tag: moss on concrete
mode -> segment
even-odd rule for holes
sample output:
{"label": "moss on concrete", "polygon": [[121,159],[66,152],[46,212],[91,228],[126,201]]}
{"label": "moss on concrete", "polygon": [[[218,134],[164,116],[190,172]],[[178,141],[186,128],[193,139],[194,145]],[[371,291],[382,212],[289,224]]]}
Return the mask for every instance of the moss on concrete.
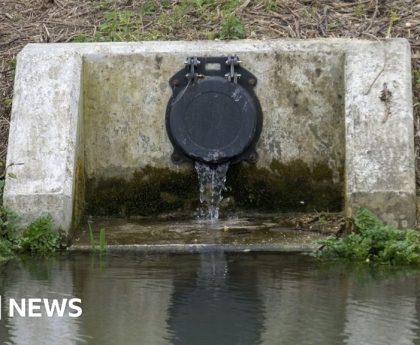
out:
{"label": "moss on concrete", "polygon": [[285,163],[273,159],[270,168],[259,168],[255,165],[241,163],[230,168],[227,179],[228,193],[235,198],[236,204],[239,208],[252,209],[263,211],[278,211],[282,212],[297,211],[306,212],[311,210],[337,212],[342,210],[344,202],[343,183],[333,181],[333,174],[331,168],[325,163],[319,163],[312,168],[306,163],[301,160],[295,160]]}
{"label": "moss on concrete", "polygon": [[135,172],[130,180],[126,180],[122,178],[97,179],[89,179],[87,182],[86,195],[86,213],[90,215],[116,215],[120,216],[139,215],[150,215],[186,209],[192,209],[194,202],[198,202],[198,191],[195,172],[192,167],[184,171],[173,171],[169,169],[148,166]]}
{"label": "moss on concrete", "polygon": [[[324,211],[337,212],[343,210],[343,183],[334,182],[332,169],[325,163],[319,163],[313,167],[299,159],[284,163],[273,159],[270,168],[258,168],[255,164],[241,163],[230,167],[227,178],[227,190],[224,194],[225,198],[233,197],[237,209],[250,209],[263,212],[291,212]],[[132,179],[112,178],[99,180],[91,179],[87,180],[86,199],[86,213],[90,215],[112,215],[123,216],[138,215],[147,216],[176,211],[184,211],[189,214],[197,208],[199,202],[197,177],[193,167],[180,171],[175,171],[165,168],[157,168],[148,166],[132,174]]]}

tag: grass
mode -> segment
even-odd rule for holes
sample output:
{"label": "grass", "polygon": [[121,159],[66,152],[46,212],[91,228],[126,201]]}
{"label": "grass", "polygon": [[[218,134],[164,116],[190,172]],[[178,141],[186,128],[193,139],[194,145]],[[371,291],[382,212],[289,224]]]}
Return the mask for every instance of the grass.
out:
{"label": "grass", "polygon": [[[190,26],[191,19],[200,21],[203,25],[194,26],[193,34],[200,32],[206,39],[237,39],[246,37],[246,30],[240,16],[235,13],[241,1],[235,0],[221,1],[217,0],[185,0],[174,6],[168,2],[146,1],[141,8],[135,11],[129,10],[104,12],[104,18],[97,30],[93,35],[84,34],[78,35],[73,40],[77,42],[133,41],[183,38],[178,33],[185,32],[185,28]],[[191,39],[191,33],[186,33],[184,39]],[[152,22],[154,27],[146,29]]]}
{"label": "grass", "polygon": [[99,249],[100,253],[104,253],[106,250],[106,242],[105,229],[101,228],[103,229],[100,229],[99,245]]}
{"label": "grass", "polygon": [[420,265],[420,232],[413,230],[402,231],[385,225],[369,211],[361,207],[358,211],[355,218],[356,231],[348,235],[339,238],[331,236],[318,242],[323,246],[315,255],[319,258],[327,259],[336,258],[341,258],[353,261],[358,261],[379,263],[395,265]]}
{"label": "grass", "polygon": [[221,23],[221,27],[219,37],[222,39],[227,39],[244,38],[246,37],[246,33],[245,28],[240,18],[233,14],[228,14],[226,15],[225,15]]}
{"label": "grass", "polygon": [[[106,236],[105,229],[101,228],[99,231],[99,252],[102,254],[106,252]],[[94,235],[90,222],[88,222],[89,241],[90,241],[92,251],[96,251],[96,242],[94,238]]]}
{"label": "grass", "polygon": [[96,249],[96,243],[94,237],[92,228],[90,222],[88,222],[89,239],[91,247],[91,248],[94,252]]}

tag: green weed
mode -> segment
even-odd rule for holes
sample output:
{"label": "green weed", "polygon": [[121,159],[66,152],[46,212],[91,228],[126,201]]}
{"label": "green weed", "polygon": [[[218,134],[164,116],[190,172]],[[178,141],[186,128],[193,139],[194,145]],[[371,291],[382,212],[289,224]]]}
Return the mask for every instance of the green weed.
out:
{"label": "green weed", "polygon": [[229,15],[225,15],[221,23],[220,34],[220,38],[223,39],[245,38],[246,36],[245,28],[240,18],[233,14],[227,14]]}
{"label": "green weed", "polygon": [[5,97],[3,100],[3,104],[6,109],[11,109],[12,103],[12,99],[9,97]]}
{"label": "green weed", "polygon": [[15,256],[14,255],[11,243],[10,242],[6,240],[0,239],[0,262],[6,261],[11,258]]}
{"label": "green weed", "polygon": [[362,17],[366,15],[366,7],[362,4],[360,4],[353,7],[353,14],[358,17]]}
{"label": "green weed", "polygon": [[[99,250],[100,254],[104,253],[106,250],[106,238],[105,229],[101,228],[99,231]],[[96,251],[96,242],[94,238],[94,234],[90,223],[88,223],[88,227],[89,237],[90,242],[92,251]]]}
{"label": "green weed", "polygon": [[52,217],[48,215],[39,218],[30,224],[23,232],[19,240],[19,244],[21,251],[29,253],[34,255],[47,256],[52,254],[57,251],[60,247],[60,243],[62,237],[59,232],[55,231]]}
{"label": "green weed", "polygon": [[143,6],[142,11],[143,14],[146,15],[156,13],[159,9],[159,8],[156,3],[157,2],[151,1],[146,1]]}
{"label": "green weed", "polygon": [[323,246],[314,255],[320,258],[343,258],[356,261],[376,262],[399,265],[420,264],[420,234],[413,230],[401,231],[385,225],[369,211],[361,207],[358,211],[355,218],[355,224],[357,231],[341,238],[331,236],[318,242]]}
{"label": "green weed", "polygon": [[18,217],[15,213],[1,206],[0,207],[0,239],[10,241],[8,242],[15,243],[19,235]]}
{"label": "green weed", "polygon": [[83,34],[75,37],[74,41],[79,42],[92,42],[127,41],[134,41],[138,39],[142,31],[143,26],[141,13],[137,13],[130,11],[113,11],[104,13],[104,20],[99,27],[95,35],[92,36]]}
{"label": "green weed", "polygon": [[415,86],[419,86],[420,88],[420,68],[416,68],[418,69],[414,69],[413,73],[414,79],[414,84]]}
{"label": "green weed", "polygon": [[[187,0],[174,3],[167,1],[150,1],[145,2],[139,11],[125,11],[111,10],[113,6],[108,6],[101,23],[94,34],[82,34],[75,37],[72,41],[79,42],[136,41],[166,39],[179,39],[181,32],[186,40],[198,37],[212,39],[219,38],[223,39],[246,38],[245,26],[237,15],[238,10],[244,2],[239,0],[229,0],[225,1],[215,0]],[[276,2],[272,0],[266,0],[268,8],[275,8]],[[196,26],[196,21],[203,24]],[[194,30],[184,30],[189,27]]]}
{"label": "green weed", "polygon": [[99,245],[99,249],[100,253],[104,253],[106,250],[106,244],[105,229],[101,228],[103,229],[100,229]]}
{"label": "green weed", "polygon": [[10,69],[15,70],[16,68],[17,63],[17,59],[15,58],[13,58],[9,60],[8,63]]}
{"label": "green weed", "polygon": [[398,13],[393,10],[390,11],[389,19],[389,23],[387,31],[387,33],[386,37],[389,38],[390,38],[391,32],[394,25],[396,23],[400,20]]}
{"label": "green weed", "polygon": [[96,243],[94,239],[93,230],[92,230],[90,222],[88,222],[89,238],[92,250],[96,250]]}

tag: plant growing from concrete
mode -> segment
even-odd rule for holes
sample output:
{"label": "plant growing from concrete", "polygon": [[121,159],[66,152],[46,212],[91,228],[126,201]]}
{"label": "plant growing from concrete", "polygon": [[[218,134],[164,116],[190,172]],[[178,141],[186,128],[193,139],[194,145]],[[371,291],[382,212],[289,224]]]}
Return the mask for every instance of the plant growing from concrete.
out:
{"label": "plant growing from concrete", "polygon": [[90,244],[93,251],[96,249],[96,243],[94,237],[92,228],[90,222],[88,222],[88,226],[89,238]]}
{"label": "plant growing from concrete", "polygon": [[[104,253],[106,250],[106,238],[105,229],[103,228],[102,227],[99,231],[99,250],[100,254]],[[93,230],[91,226],[90,222],[88,222],[88,228],[89,240],[91,247],[92,251],[95,251],[96,249],[96,242],[94,236]]]}
{"label": "plant growing from concrete", "polygon": [[106,242],[105,229],[101,228],[103,229],[100,229],[99,245],[99,249],[100,253],[104,253],[106,250]]}
{"label": "plant growing from concrete", "polygon": [[320,241],[321,247],[315,254],[318,258],[342,258],[356,261],[375,262],[396,265],[403,265],[420,264],[420,234],[413,230],[401,231],[389,226],[386,226],[367,209],[361,208],[356,212],[355,222],[356,230],[352,233],[346,236],[339,238],[331,236]]}

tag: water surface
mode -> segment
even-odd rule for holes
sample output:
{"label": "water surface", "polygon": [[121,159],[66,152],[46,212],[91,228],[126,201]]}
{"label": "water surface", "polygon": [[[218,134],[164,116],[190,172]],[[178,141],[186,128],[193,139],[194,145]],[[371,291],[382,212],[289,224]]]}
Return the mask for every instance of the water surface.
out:
{"label": "water surface", "polygon": [[[0,265],[0,293],[3,305],[0,326],[0,339],[2,344],[217,344],[420,344],[420,272],[416,270],[373,268],[366,265],[352,266],[336,263],[320,264],[310,257],[302,255],[209,252],[195,255],[122,254],[101,256],[88,254],[73,254],[42,260],[30,258]],[[79,318],[7,318],[7,298],[26,298],[30,297],[65,298],[77,297],[82,299],[83,315]]]}

